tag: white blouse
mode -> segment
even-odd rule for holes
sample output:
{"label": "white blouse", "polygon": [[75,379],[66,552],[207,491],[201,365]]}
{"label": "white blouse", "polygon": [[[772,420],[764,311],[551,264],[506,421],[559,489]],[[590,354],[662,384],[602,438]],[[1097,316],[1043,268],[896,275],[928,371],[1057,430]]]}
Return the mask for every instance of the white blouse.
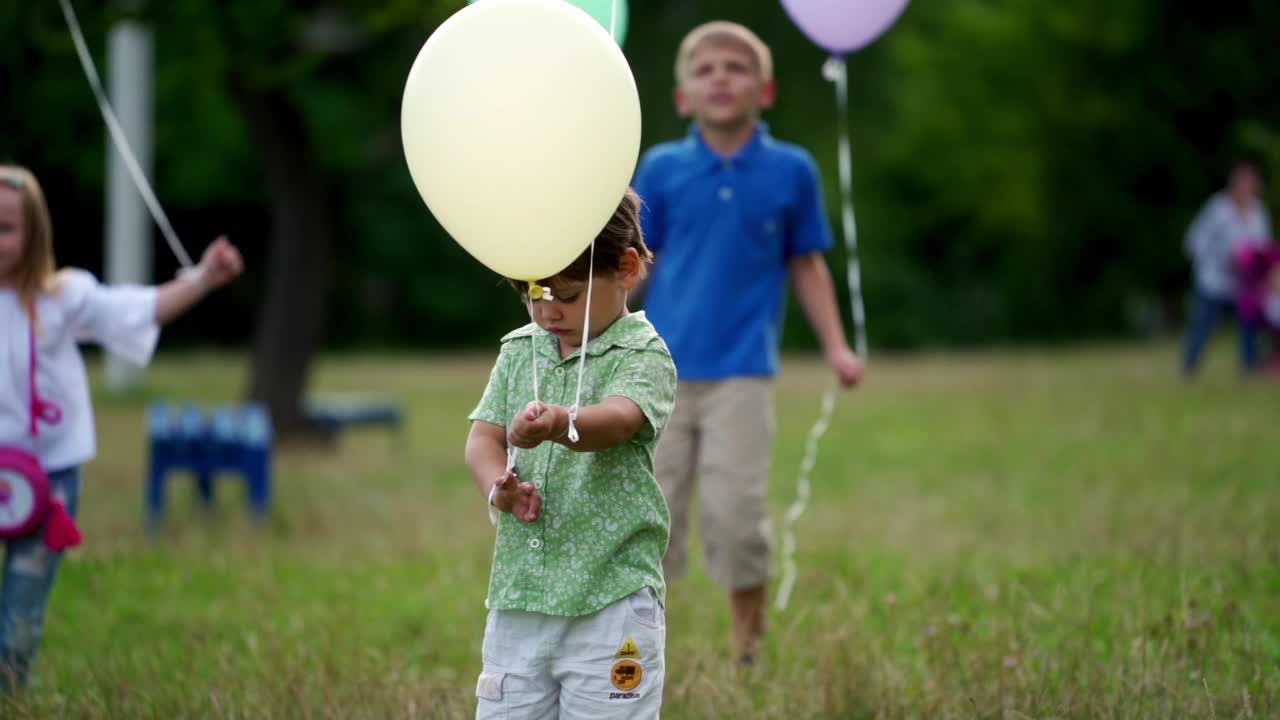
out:
{"label": "white blouse", "polygon": [[101,285],[92,274],[82,270],[61,271],[55,291],[39,295],[36,303],[38,368],[37,389],[40,398],[61,408],[62,418],[56,425],[40,421],[37,438],[30,435],[31,401],[30,368],[30,323],[15,289],[0,288],[0,445],[18,446],[35,453],[47,471],[61,470],[87,462],[96,455],[95,429],[87,375],[77,343],[95,342],[135,364],[144,365],[151,360],[160,332],[156,319],[156,289],[152,287]]}
{"label": "white blouse", "polygon": [[1192,259],[1198,289],[1212,297],[1223,300],[1232,300],[1237,290],[1237,282],[1233,255],[1241,245],[1263,246],[1270,241],[1271,232],[1270,217],[1265,207],[1257,200],[1246,212],[1238,210],[1226,192],[1219,192],[1211,197],[1195,218],[1185,240],[1186,249]]}

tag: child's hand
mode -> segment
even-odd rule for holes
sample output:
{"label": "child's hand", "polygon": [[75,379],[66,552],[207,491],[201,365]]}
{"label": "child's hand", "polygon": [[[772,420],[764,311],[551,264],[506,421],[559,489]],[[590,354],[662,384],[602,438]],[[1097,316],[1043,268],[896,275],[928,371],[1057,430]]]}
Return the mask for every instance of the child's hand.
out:
{"label": "child's hand", "polygon": [[203,280],[209,289],[216,289],[226,284],[243,272],[243,260],[237,248],[229,242],[226,236],[219,236],[205,251],[199,264],[199,270]]}
{"label": "child's hand", "polygon": [[846,346],[827,353],[827,360],[842,386],[847,388],[855,386],[860,382],[865,371],[865,363],[851,350]]}
{"label": "child's hand", "polygon": [[508,431],[508,441],[516,447],[528,449],[536,447],[543,442],[561,438],[568,433],[568,411],[561,406],[530,402],[524,410],[516,415]]}
{"label": "child's hand", "polygon": [[539,516],[542,503],[542,499],[533,484],[528,482],[519,482],[518,477],[514,472],[509,471],[503,476],[497,479],[496,483],[498,490],[494,495],[494,505],[498,510],[512,514],[519,520],[525,522],[534,522]]}

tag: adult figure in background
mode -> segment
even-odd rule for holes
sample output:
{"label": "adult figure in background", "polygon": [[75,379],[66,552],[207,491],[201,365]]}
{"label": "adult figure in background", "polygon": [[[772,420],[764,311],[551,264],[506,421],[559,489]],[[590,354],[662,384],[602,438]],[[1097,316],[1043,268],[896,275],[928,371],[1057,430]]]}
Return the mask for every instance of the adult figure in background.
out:
{"label": "adult figure in background", "polygon": [[[1194,270],[1195,296],[1182,357],[1182,370],[1185,378],[1194,376],[1203,350],[1222,315],[1235,310],[1239,282],[1234,265],[1234,254],[1245,244],[1262,246],[1270,242],[1271,228],[1269,214],[1259,198],[1263,182],[1258,168],[1253,162],[1241,160],[1232,165],[1227,188],[1212,195],[1192,222],[1185,239],[1186,249]],[[1240,317],[1240,361],[1243,372],[1253,371],[1258,365],[1258,327]]]}

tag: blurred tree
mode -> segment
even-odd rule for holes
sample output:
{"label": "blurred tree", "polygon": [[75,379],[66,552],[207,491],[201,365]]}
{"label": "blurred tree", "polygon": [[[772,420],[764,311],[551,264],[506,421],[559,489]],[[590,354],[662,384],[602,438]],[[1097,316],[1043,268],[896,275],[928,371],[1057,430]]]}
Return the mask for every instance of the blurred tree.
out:
{"label": "blurred tree", "polygon": [[[264,286],[257,316],[249,397],[268,404],[282,438],[312,434],[300,410],[312,358],[323,342],[334,285],[334,256],[345,218],[338,198],[351,190],[344,181],[359,164],[375,154],[381,162],[398,147],[398,114],[388,100],[397,98],[403,74],[423,40],[457,3],[433,2],[392,2],[371,10],[365,3],[326,3],[280,0],[210,4],[196,0],[176,0],[163,3],[124,2],[104,8],[82,8],[82,22],[94,48],[112,21],[130,15],[150,25],[157,39],[157,176],[163,179],[163,197],[183,215],[220,201],[254,202],[261,197],[270,210],[255,217],[267,224],[265,261],[255,274]],[[26,57],[18,56],[19,74],[23,60],[54,79],[26,97],[26,105],[41,121],[27,127],[51,135],[104,136],[77,64],[56,3],[41,8],[7,9],[5,23],[31,29]],[[40,140],[10,150],[14,155],[40,155],[36,168],[71,166],[100,185],[102,154],[94,153],[90,162],[58,152],[32,151]],[[396,72],[388,72],[385,56],[368,51],[371,46],[402,58]],[[250,223],[242,235],[250,243],[264,232]],[[381,106],[371,112],[365,99],[375,97]]]}
{"label": "blurred tree", "polygon": [[1190,215],[1222,183],[1230,156],[1269,139],[1280,116],[1273,88],[1280,68],[1267,40],[1280,25],[1280,9],[1260,0],[1221,6],[1176,2],[1087,0],[1066,5],[1023,0],[988,1],[958,4],[913,4],[903,22],[887,37],[895,80],[882,107],[868,180],[889,224],[872,228],[895,248],[883,271],[868,280],[874,307],[895,315],[879,326],[882,340],[897,344],[1067,338],[1134,331],[1180,313],[1189,278],[1180,240]]}
{"label": "blurred tree", "polygon": [[[408,58],[454,5],[441,2],[391,2],[372,10],[368,4],[279,0],[210,4],[196,0],[153,4],[146,16],[160,32],[186,38],[186,82],[224,89],[242,119],[265,177],[270,207],[270,239],[265,267],[266,287],[256,329],[249,397],[268,404],[279,432],[286,437],[311,432],[300,409],[312,359],[322,343],[333,294],[336,246],[342,234],[338,198],[347,191],[344,169],[360,162],[361,142],[398,127],[396,112],[383,112],[379,118],[365,117],[363,130],[343,127],[344,107],[358,107],[366,97],[396,98],[402,74],[385,72],[385,54],[397,47]],[[346,137],[333,137],[334,130],[350,132]]]}

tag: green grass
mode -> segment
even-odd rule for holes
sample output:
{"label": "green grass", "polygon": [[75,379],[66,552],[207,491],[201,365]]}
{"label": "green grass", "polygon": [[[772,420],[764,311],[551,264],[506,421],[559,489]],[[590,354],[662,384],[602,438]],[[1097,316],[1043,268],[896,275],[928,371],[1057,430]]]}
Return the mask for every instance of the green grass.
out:
{"label": "green grass", "polygon": [[[762,675],[737,679],[728,661],[727,603],[698,567],[670,590],[665,718],[1067,718],[1280,717],[1280,383],[1237,379],[1222,348],[1200,383],[1177,382],[1173,347],[934,355],[877,362],[863,391],[843,397],[819,455],[812,505],[799,532],[800,579],[789,611],[772,615]],[[212,518],[195,511],[188,482],[174,482],[168,527],[154,540],[142,533],[143,401],[98,399],[101,458],[86,468],[81,523],[88,541],[62,565],[38,669],[38,687],[3,713],[15,717],[459,718],[472,716],[493,532],[461,462],[467,415],[487,376],[486,358],[328,358],[317,371],[316,388],[391,393],[406,402],[410,420],[403,448],[378,432],[350,434],[335,452],[289,450],[278,454],[275,516],[268,528],[254,529],[245,518],[241,488],[225,481]],[[820,365],[793,357],[779,383],[779,433],[771,494],[776,519],[790,500],[803,443],[827,379]],[[210,400],[235,397],[245,376],[241,358],[167,355],[149,373],[147,396]]]}

